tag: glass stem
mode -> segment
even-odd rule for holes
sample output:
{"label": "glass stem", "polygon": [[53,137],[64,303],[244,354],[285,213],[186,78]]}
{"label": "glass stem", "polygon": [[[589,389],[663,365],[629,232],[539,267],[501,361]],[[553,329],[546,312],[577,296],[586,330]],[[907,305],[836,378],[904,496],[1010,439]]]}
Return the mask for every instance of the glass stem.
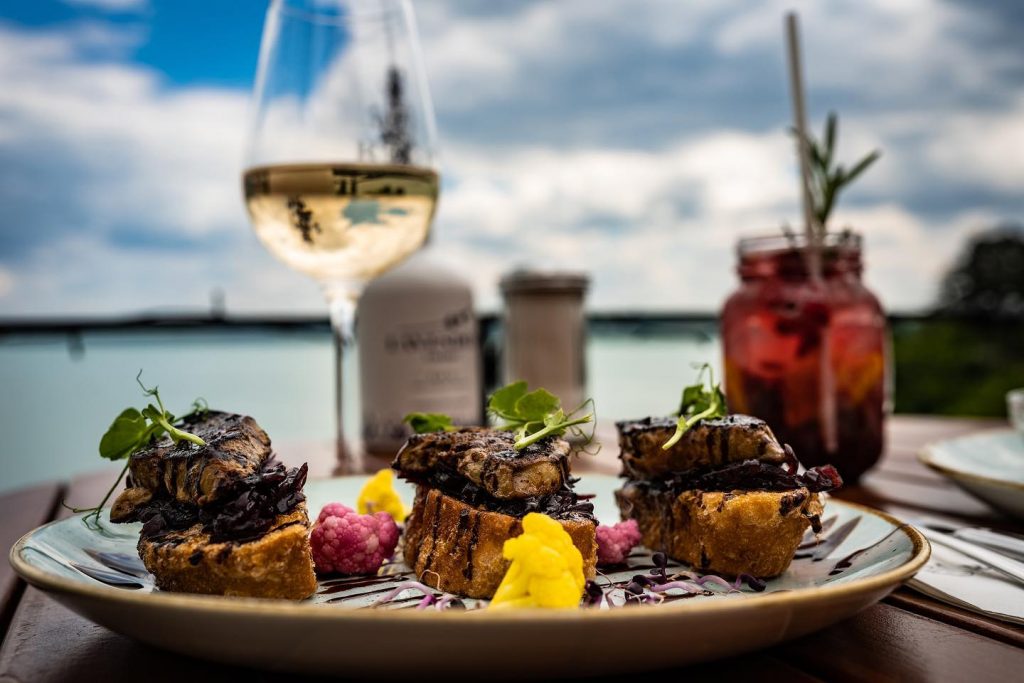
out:
{"label": "glass stem", "polygon": [[344,364],[345,348],[354,346],[354,324],[357,298],[358,293],[350,288],[326,288],[333,338],[334,355],[336,438],[335,443],[337,462],[335,471],[340,474],[356,473],[358,464],[354,452],[345,439],[344,420]]}

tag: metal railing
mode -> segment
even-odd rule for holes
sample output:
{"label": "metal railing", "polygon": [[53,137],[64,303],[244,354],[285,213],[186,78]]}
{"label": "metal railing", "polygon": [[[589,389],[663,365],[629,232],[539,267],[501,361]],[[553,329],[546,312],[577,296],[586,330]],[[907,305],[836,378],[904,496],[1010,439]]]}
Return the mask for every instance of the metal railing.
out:
{"label": "metal railing", "polygon": [[[941,314],[901,314],[888,316],[894,342],[895,406],[898,412],[993,416],[1004,416],[1003,395],[1010,389],[1024,385],[1024,320],[997,320]],[[72,358],[84,353],[86,336],[96,333],[132,334],[151,332],[194,334],[215,333],[270,333],[327,335],[331,332],[326,316],[249,316],[200,313],[153,313],[130,316],[102,318],[29,318],[0,320],[0,343],[32,344],[35,338],[65,340]],[[683,338],[710,341],[718,336],[718,316],[708,312],[595,312],[588,314],[588,328],[593,338],[625,337],[634,340]],[[478,316],[486,383],[497,381],[501,340],[501,317],[490,312]]]}

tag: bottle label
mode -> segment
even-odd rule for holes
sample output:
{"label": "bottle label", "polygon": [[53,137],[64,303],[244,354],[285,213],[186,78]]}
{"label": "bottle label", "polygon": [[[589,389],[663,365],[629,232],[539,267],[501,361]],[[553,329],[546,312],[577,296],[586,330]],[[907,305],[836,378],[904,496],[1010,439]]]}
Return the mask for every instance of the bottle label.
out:
{"label": "bottle label", "polygon": [[412,432],[402,419],[410,412],[435,412],[450,415],[456,424],[475,425],[481,423],[480,366],[477,321],[467,296],[459,296],[456,301],[438,301],[436,296],[416,306],[407,296],[402,298],[400,312],[398,302],[384,310],[373,310],[359,321],[362,409],[363,418],[362,435],[367,450],[376,453],[394,453]]}
{"label": "bottle label", "polygon": [[387,333],[384,339],[384,347],[389,354],[420,354],[425,362],[444,362],[468,348],[475,348],[477,344],[474,313],[467,307],[442,316],[440,320],[403,325]]}

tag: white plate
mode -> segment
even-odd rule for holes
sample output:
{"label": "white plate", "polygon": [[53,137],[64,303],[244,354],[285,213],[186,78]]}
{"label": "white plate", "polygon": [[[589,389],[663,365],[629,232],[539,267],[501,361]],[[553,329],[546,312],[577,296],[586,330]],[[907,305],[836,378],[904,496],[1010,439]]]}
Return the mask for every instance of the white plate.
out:
{"label": "white plate", "polygon": [[[48,524],[26,535],[11,550],[10,561],[21,576],[80,614],[112,630],[168,650],[207,659],[271,669],[349,676],[513,678],[527,676],[562,676],[632,672],[709,660],[769,646],[826,627],[880,600],[927,562],[929,545],[917,531],[880,512],[829,499],[824,518],[832,523],[822,538],[836,540],[849,533],[827,553],[825,544],[800,552],[823,555],[796,559],[785,574],[768,582],[765,592],[713,593],[651,605],[554,610],[488,611],[472,600],[465,610],[418,610],[415,598],[374,608],[368,607],[400,579],[390,578],[359,586],[337,580],[322,582],[316,596],[300,603],[165,593],[154,589],[151,576],[140,570],[135,550],[138,526],[104,524],[101,533],[90,529],[77,517]],[[353,502],[366,477],[352,477],[308,482],[306,489],[312,512],[331,501]],[[595,493],[598,518],[609,523],[619,519],[611,492],[621,483],[613,477],[589,474],[575,487],[582,493]],[[635,550],[628,568],[608,574],[602,581],[617,581],[651,570],[650,554]],[[405,566],[397,563],[381,570],[402,571]]]}
{"label": "white plate", "polygon": [[926,445],[919,455],[921,462],[952,480],[963,489],[997,509],[1019,519],[1024,519],[1024,434],[1009,429],[979,433]]}

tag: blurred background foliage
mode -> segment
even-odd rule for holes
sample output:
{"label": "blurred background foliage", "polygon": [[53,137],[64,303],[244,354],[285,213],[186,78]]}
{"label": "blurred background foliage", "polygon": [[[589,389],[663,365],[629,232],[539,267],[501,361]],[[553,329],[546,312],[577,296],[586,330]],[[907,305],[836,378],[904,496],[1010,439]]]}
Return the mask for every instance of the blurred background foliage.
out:
{"label": "blurred background foliage", "polygon": [[966,243],[960,256],[941,284],[939,300],[933,314],[919,319],[894,319],[892,324],[895,362],[895,408],[896,412],[952,415],[1005,416],[1005,392],[1024,385],[1024,227],[1007,225],[978,233]]}

